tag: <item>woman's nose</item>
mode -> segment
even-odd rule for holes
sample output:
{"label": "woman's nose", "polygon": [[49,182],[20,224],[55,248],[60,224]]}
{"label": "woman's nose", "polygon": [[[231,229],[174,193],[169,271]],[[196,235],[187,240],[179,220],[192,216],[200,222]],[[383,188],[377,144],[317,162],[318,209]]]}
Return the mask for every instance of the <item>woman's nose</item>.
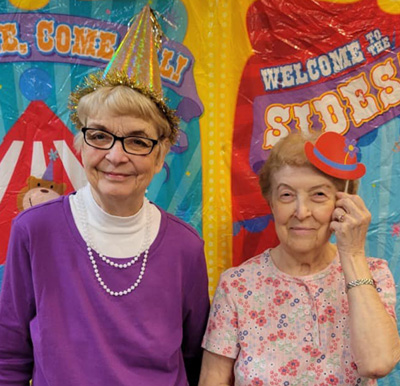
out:
{"label": "woman's nose", "polygon": [[124,150],[122,144],[122,142],[117,140],[114,144],[112,148],[108,150],[106,157],[110,162],[118,163],[122,162],[126,162],[129,158],[128,159],[128,155]]}
{"label": "woman's nose", "polygon": [[308,217],[309,216],[311,212],[310,208],[308,204],[305,200],[299,199],[298,198],[296,205],[296,217],[301,220]]}

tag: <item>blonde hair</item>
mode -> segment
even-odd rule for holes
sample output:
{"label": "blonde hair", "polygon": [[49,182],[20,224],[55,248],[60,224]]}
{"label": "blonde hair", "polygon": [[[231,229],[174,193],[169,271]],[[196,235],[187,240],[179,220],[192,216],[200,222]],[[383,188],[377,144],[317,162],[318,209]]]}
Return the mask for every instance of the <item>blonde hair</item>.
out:
{"label": "blonde hair", "polygon": [[[314,170],[318,173],[331,180],[339,191],[344,191],[346,183],[346,180],[333,177],[326,174],[312,165],[306,156],[304,149],[305,143],[311,141],[314,145],[320,133],[311,134],[307,138],[299,133],[290,133],[289,135],[279,141],[271,150],[268,158],[261,169],[259,175],[259,183],[263,195],[268,201],[271,197],[272,183],[272,176],[283,167],[287,165],[297,167],[308,167]],[[358,180],[349,180],[348,193],[355,194],[358,188]]]}
{"label": "blonde hair", "polygon": [[[83,128],[88,117],[95,117],[101,111],[105,110],[113,115],[132,115],[138,118],[151,122],[155,127],[158,133],[160,139],[167,138],[172,145],[176,139],[176,133],[172,131],[169,122],[154,102],[139,92],[129,87],[122,85],[117,86],[103,86],[90,93],[83,96],[80,100],[76,110],[78,119],[77,130]],[[79,152],[83,142],[83,137],[80,131],[75,138],[75,146]]]}

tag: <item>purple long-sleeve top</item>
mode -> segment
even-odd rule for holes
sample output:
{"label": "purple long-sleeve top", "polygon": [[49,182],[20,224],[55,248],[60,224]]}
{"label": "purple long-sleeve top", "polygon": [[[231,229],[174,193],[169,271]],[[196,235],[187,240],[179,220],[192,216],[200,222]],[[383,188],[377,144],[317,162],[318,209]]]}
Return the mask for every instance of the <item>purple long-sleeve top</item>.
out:
{"label": "purple long-sleeve top", "polygon": [[[27,385],[32,377],[33,386],[122,385],[182,386],[188,384],[187,378],[195,374],[185,374],[185,363],[197,369],[201,356],[201,344],[209,309],[208,287],[203,242],[191,227],[161,209],[161,222],[159,232],[150,248],[146,270],[140,285],[130,294],[118,297],[110,296],[98,284],[83,240],[74,222],[68,198],[64,196],[56,200],[34,207],[18,215],[13,222],[0,301],[0,385]],[[142,256],[137,263],[126,269],[119,269],[97,260],[101,275],[110,288],[120,290],[128,288],[138,277]]]}

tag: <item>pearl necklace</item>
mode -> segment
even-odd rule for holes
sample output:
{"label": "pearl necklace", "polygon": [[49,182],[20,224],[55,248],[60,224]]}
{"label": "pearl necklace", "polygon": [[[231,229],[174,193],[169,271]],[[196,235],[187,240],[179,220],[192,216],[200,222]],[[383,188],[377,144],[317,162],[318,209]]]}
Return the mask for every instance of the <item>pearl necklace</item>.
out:
{"label": "pearl necklace", "polygon": [[135,282],[131,286],[124,290],[120,291],[114,291],[109,288],[101,276],[95,259],[93,255],[93,250],[99,250],[94,246],[90,236],[89,228],[87,220],[87,213],[85,204],[82,196],[82,192],[78,192],[76,196],[77,198],[77,206],[79,209],[80,218],[82,227],[82,236],[86,244],[89,258],[90,259],[95,276],[100,286],[111,296],[121,296],[129,294],[138,287],[144,275],[148,258],[148,254],[150,245],[149,239],[150,235],[150,228],[152,219],[151,212],[147,198],[144,198],[145,234],[141,247],[137,255],[133,259],[128,262],[123,264],[115,263],[99,252],[97,252],[100,259],[109,265],[120,269],[124,269],[129,267],[136,263],[144,249],[144,254],[140,272]]}

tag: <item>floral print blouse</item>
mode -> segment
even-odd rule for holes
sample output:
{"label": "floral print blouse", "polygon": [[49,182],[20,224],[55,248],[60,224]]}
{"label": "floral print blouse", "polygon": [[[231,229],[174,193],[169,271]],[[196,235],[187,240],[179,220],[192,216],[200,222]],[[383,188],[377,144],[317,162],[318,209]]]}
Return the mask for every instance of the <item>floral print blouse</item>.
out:
{"label": "floral print blouse", "polygon": [[[238,267],[231,268],[222,274],[214,297],[207,329],[203,342],[203,347],[213,353],[236,359],[234,367],[235,386],[265,386],[269,385],[292,386],[377,385],[377,381],[360,377],[352,357],[350,346],[348,305],[344,279],[338,255],[328,267],[319,273],[307,276],[295,277],[286,274],[275,268],[268,250],[261,254],[247,261]],[[394,317],[396,297],[394,281],[386,261],[374,258],[368,258],[368,263],[382,301],[387,311]]]}

